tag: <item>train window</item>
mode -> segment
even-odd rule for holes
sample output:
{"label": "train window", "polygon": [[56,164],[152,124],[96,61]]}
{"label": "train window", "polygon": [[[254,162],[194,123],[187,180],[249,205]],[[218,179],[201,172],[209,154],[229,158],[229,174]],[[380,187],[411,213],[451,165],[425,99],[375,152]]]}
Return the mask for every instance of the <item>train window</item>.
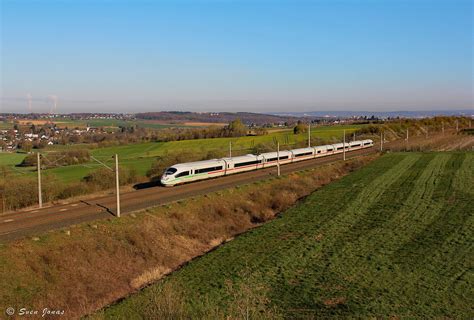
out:
{"label": "train window", "polygon": [[271,158],[267,159],[267,162],[276,161],[277,160],[276,156],[275,158]]}
{"label": "train window", "polygon": [[182,172],[176,175],[176,178],[185,176],[189,175],[189,171],[185,171],[183,172]]}
{"label": "train window", "polygon": [[249,165],[254,165],[258,164],[262,162],[261,160],[257,160],[255,161],[250,161],[238,163],[234,164],[234,168],[241,167]]}
{"label": "train window", "polygon": [[296,154],[295,157],[299,157],[304,156],[311,155],[314,153],[310,152],[308,152],[304,153]]}
{"label": "train window", "polygon": [[223,166],[219,166],[217,167],[212,167],[197,169],[195,171],[196,174],[201,173],[205,173],[215,171],[224,169],[223,168]]}
{"label": "train window", "polygon": [[166,168],[165,174],[167,175],[171,175],[177,172],[177,169],[172,167],[171,167],[167,169]]}
{"label": "train window", "polygon": [[317,150],[317,153],[320,154],[321,152],[321,150]]}
{"label": "train window", "polygon": [[356,147],[360,146],[360,144],[356,144],[351,146]]}
{"label": "train window", "polygon": [[344,148],[342,147],[338,147],[337,150],[342,150]]}
{"label": "train window", "polygon": [[333,151],[333,148],[328,148],[327,151]]}
{"label": "train window", "polygon": [[368,142],[364,143],[364,145],[369,145],[370,143],[371,142]]}

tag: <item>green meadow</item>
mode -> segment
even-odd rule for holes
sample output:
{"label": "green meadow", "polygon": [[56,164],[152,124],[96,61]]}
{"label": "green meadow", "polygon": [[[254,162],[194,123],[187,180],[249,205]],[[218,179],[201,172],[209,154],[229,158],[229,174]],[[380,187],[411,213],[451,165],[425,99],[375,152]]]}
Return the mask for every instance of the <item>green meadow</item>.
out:
{"label": "green meadow", "polygon": [[9,129],[13,128],[13,123],[6,121],[0,121],[0,130],[5,129]]}
{"label": "green meadow", "polygon": [[[291,148],[294,144],[307,141],[307,134],[301,134],[295,135],[291,130],[271,132],[263,136],[249,136],[234,138],[221,138],[188,140],[165,142],[150,142],[100,148],[90,150],[92,156],[109,165],[113,164],[113,155],[118,154],[121,165],[135,169],[139,175],[144,176],[147,171],[158,156],[162,156],[168,153],[183,152],[204,152],[215,151],[226,154],[231,141],[234,154],[250,152],[250,148],[259,144],[272,144],[276,141],[280,142],[281,148]],[[78,181],[92,171],[102,166],[96,162],[92,161],[88,163],[45,170],[45,174],[53,174],[64,182]],[[342,140],[344,128],[348,136],[360,126],[354,125],[338,126],[316,127],[311,130],[311,135],[314,143]],[[22,161],[26,154],[14,153],[0,153],[0,165],[15,174],[33,175],[33,168],[19,168],[14,166]],[[80,148],[89,148],[89,145],[78,145],[49,147],[42,151],[47,155],[48,152]]]}
{"label": "green meadow", "polygon": [[93,317],[99,319],[147,319],[165,317],[180,319],[268,318],[309,319],[365,319],[370,318],[393,319],[472,319],[474,315],[472,304],[474,275],[473,271],[472,248],[474,237],[474,153],[453,152],[449,153],[397,153],[387,154],[365,167],[320,189],[273,221],[246,233],[188,264],[162,281],[156,283],[102,311]]}

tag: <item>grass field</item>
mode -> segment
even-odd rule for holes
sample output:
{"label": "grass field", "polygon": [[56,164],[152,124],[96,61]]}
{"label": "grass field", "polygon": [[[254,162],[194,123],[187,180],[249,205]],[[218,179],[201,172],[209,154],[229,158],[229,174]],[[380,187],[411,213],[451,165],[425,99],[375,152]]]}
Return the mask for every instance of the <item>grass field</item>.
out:
{"label": "grass field", "polygon": [[0,121],[0,129],[9,129],[13,128],[13,123],[5,121]]}
{"label": "grass field", "polygon": [[[247,149],[259,143],[272,143],[276,138],[283,146],[287,143],[292,144],[307,140],[307,134],[294,135],[291,131],[275,131],[265,136],[249,136],[237,138],[223,138],[188,140],[152,143],[154,142],[133,144],[95,149],[91,149],[91,154],[102,161],[112,164],[114,154],[118,154],[121,165],[130,168],[134,168],[138,174],[143,176],[151,166],[157,156],[161,156],[169,152],[181,152],[185,151],[190,152],[197,151],[201,152],[214,151],[227,151],[231,140],[235,151]],[[52,173],[64,182],[69,182],[78,181],[92,171],[100,167],[99,163],[91,162],[86,164],[63,167],[45,170],[45,174]],[[350,126],[333,126],[313,128],[312,133],[312,138],[316,144],[317,139],[329,140],[334,139],[341,140],[345,128],[348,135],[360,126],[354,125]],[[19,170],[26,174],[33,175],[32,168],[12,168],[22,161],[26,154],[0,153],[0,166],[4,165],[17,175]],[[76,146],[56,146],[48,148],[46,151],[62,150],[72,148],[87,148],[87,145],[80,145]]]}
{"label": "grass field", "polygon": [[[128,120],[106,119],[73,120],[69,118],[63,118],[60,117],[52,119],[24,120],[19,120],[19,124],[25,125],[29,123],[40,125],[53,121],[57,126],[62,128],[67,127],[72,128],[79,127],[84,128],[88,126],[93,127],[98,127],[117,128],[121,126],[131,126],[135,125],[138,127],[156,129],[175,127],[190,127],[203,126],[201,127],[209,126],[209,124],[205,124],[199,125],[199,123],[188,125],[185,123],[169,123],[151,120]],[[9,128],[13,127],[13,121],[8,122],[2,122],[4,126]],[[3,126],[0,122],[0,128]]]}
{"label": "grass field", "polygon": [[303,318],[315,319],[338,318],[398,317],[411,319],[430,318],[446,318],[466,319],[474,317],[472,305],[474,275],[473,271],[472,248],[474,237],[474,153],[453,152],[449,153],[398,153],[388,154],[362,169],[315,192],[298,205],[283,213],[281,217],[241,236],[216,250],[192,262],[163,281],[149,287],[98,314],[97,318],[120,319],[150,318],[165,314],[185,318],[210,318],[223,315],[240,316],[248,311],[253,319],[268,317]]}

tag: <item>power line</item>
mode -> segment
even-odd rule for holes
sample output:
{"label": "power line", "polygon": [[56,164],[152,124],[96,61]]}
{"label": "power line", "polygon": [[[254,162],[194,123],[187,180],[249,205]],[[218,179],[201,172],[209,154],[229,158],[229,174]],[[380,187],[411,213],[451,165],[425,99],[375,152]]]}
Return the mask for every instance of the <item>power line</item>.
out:
{"label": "power line", "polygon": [[39,208],[42,208],[42,195],[41,176],[41,157],[39,151],[37,154],[37,164],[38,182],[38,192]]}
{"label": "power line", "polygon": [[92,159],[96,161],[100,164],[104,166],[112,171],[114,171],[113,169],[104,163],[92,156],[91,157]]}

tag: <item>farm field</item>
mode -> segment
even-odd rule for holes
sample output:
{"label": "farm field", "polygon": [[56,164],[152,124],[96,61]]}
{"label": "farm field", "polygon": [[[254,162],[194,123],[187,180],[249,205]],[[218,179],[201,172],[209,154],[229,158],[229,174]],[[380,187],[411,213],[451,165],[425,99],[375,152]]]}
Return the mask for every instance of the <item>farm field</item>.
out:
{"label": "farm field", "polygon": [[[118,153],[121,165],[126,167],[135,169],[139,175],[144,176],[147,170],[150,168],[156,157],[175,152],[204,152],[215,151],[227,153],[229,142],[232,142],[234,151],[237,152],[246,150],[260,143],[271,143],[276,140],[280,141],[283,149],[285,144],[292,144],[307,140],[307,134],[302,134],[294,135],[291,130],[274,132],[263,136],[250,136],[235,138],[226,138],[204,139],[188,140],[165,142],[151,142],[101,148],[90,150],[92,155],[100,160],[111,164],[113,155]],[[64,182],[70,182],[77,181],[92,171],[100,167],[99,163],[93,162],[89,163],[45,170],[45,174],[52,173]],[[320,139],[327,141],[334,139],[338,141],[342,139],[343,131],[345,128],[348,135],[360,126],[354,125],[349,126],[335,126],[319,127],[311,129],[313,142],[315,143]],[[4,153],[0,153],[0,166],[4,165],[14,173],[22,172],[30,175],[34,174],[31,168],[14,168],[15,165],[20,163],[26,155],[24,154]],[[63,150],[71,148],[87,148],[87,145],[80,145],[76,146],[56,146],[45,149],[48,151]]]}
{"label": "farm field", "polygon": [[0,121],[0,130],[3,129],[9,129],[13,128],[13,124],[10,122],[4,121]]}
{"label": "farm field", "polygon": [[71,120],[59,121],[57,122],[58,126],[62,127],[66,126],[71,127],[84,127],[88,126],[95,127],[102,127],[117,128],[121,126],[129,126],[136,125],[137,127],[157,129],[167,128],[174,127],[191,127],[185,124],[160,123],[155,121],[137,120],[125,120],[103,119],[92,119],[90,120]]}
{"label": "farm field", "polygon": [[[187,127],[205,127],[211,125],[208,123],[167,123],[162,121],[146,120],[129,120],[107,119],[73,120],[69,118],[59,118],[50,119],[26,120],[19,120],[18,122],[23,125],[31,123],[38,125],[42,125],[51,121],[61,128],[66,127],[73,128],[78,127],[83,128],[87,126],[98,127],[117,128],[121,126],[129,126],[136,125],[137,127],[157,129],[176,127],[184,128]],[[3,122],[0,125],[0,129],[3,123],[4,128],[9,128],[13,127],[13,122]]]}
{"label": "farm field", "polygon": [[167,278],[94,315],[95,319],[133,319],[158,317],[169,315],[175,318],[222,318],[226,315],[241,317],[248,312],[251,318],[303,318],[307,319],[388,317],[403,318],[445,318],[466,319],[474,317],[472,309],[473,283],[472,243],[474,238],[474,152],[447,152],[443,153],[395,153],[387,154],[362,169],[316,191],[299,204],[283,213],[281,217],[247,233],[192,262]]}

